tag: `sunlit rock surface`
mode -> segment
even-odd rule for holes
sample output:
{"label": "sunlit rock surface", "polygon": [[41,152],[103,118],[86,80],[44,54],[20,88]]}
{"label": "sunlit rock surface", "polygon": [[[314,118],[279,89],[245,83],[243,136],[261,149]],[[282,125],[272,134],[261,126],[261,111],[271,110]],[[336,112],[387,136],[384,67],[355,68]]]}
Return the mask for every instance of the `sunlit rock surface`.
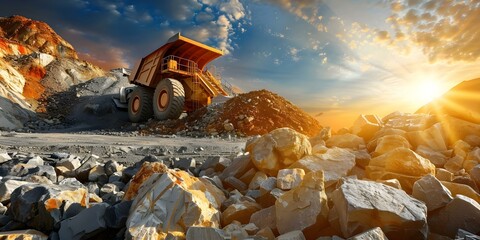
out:
{"label": "sunlit rock surface", "polygon": [[390,239],[427,239],[427,208],[424,203],[411,197],[403,191],[381,184],[368,181],[349,179],[345,179],[343,183],[333,194],[334,207],[338,213],[340,226],[344,237],[350,237],[368,230],[375,227],[380,227]]}
{"label": "sunlit rock surface", "polygon": [[308,137],[293,130],[288,128],[281,128],[264,135],[246,148],[250,153],[253,164],[260,170],[271,176],[276,176],[278,171],[278,170],[286,168],[304,156],[311,154],[311,146]]}

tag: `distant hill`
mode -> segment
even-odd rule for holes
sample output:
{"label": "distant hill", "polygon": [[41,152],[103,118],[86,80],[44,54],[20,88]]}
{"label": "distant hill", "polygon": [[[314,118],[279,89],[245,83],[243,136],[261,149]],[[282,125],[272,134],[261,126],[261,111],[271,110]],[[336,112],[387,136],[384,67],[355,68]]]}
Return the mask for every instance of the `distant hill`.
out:
{"label": "distant hill", "polygon": [[475,123],[480,124],[480,78],[462,82],[451,89],[440,97],[419,109],[416,113],[442,113]]}

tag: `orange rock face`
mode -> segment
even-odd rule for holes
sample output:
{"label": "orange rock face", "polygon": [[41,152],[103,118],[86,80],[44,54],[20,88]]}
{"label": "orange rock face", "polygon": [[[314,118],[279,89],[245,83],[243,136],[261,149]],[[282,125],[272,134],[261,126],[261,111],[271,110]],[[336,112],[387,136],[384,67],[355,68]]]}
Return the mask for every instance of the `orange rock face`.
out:
{"label": "orange rock face", "polygon": [[133,200],[137,194],[139,189],[143,182],[144,182],[154,173],[165,173],[168,169],[163,163],[157,162],[145,162],[140,169],[135,175],[130,182],[130,185],[124,196],[124,200]]}

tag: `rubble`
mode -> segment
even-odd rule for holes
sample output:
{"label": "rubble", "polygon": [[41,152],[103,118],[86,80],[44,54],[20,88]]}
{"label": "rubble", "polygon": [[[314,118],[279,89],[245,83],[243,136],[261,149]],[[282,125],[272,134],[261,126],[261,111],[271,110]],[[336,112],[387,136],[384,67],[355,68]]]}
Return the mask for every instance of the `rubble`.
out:
{"label": "rubble", "polygon": [[429,212],[430,212],[443,207],[449,203],[453,198],[451,194],[449,189],[444,186],[438,179],[431,175],[427,175],[414,183],[413,188],[412,196],[419,200],[423,201],[426,205]]}

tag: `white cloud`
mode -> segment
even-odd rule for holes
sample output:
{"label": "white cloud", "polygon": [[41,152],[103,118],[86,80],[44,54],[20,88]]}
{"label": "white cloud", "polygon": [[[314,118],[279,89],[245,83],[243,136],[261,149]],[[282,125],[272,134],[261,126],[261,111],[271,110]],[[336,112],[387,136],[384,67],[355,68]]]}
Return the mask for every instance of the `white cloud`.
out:
{"label": "white cloud", "polygon": [[243,6],[239,1],[240,0],[227,0],[226,2],[222,2],[219,6],[220,11],[221,11],[227,14],[228,18],[232,21],[239,20],[245,17],[245,10]]}

